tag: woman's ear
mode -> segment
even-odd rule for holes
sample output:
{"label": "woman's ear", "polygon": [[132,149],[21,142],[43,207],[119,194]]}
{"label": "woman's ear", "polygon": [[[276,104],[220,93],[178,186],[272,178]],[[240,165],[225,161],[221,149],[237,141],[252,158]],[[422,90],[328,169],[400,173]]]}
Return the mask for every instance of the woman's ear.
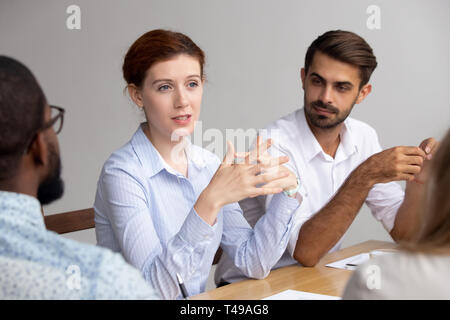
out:
{"label": "woman's ear", "polygon": [[133,84],[129,84],[127,87],[129,95],[133,101],[139,108],[143,108],[144,105],[142,96],[141,91],[137,86]]}

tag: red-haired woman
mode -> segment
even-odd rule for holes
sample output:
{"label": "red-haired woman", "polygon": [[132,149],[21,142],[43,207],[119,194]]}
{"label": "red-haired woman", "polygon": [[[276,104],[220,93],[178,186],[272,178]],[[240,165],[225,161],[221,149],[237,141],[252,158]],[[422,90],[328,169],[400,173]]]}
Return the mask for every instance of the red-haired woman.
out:
{"label": "red-haired woman", "polygon": [[[233,164],[236,155],[230,143],[223,163],[210,152],[192,144],[185,136],[190,135],[199,116],[204,82],[204,53],[190,38],[183,34],[164,30],[153,30],[142,35],[129,49],[124,59],[123,72],[129,94],[134,103],[145,112],[146,122],[141,124],[129,142],[111,155],[104,165],[99,179],[94,207],[97,239],[99,245],[121,252],[127,261],[139,269],[149,283],[159,290],[164,299],[181,298],[177,274],[183,279],[189,296],[203,292],[215,253],[220,245],[236,266],[248,277],[264,278],[285,250],[288,241],[294,214],[299,204],[295,197],[298,184],[294,174],[281,165],[288,161],[287,157],[273,159],[266,157],[256,165],[249,162]],[[276,194],[267,213],[252,230],[243,216],[237,201],[263,194]],[[270,145],[270,141],[266,144],[259,142],[259,152],[263,153]],[[253,152],[246,155],[246,161],[255,156]]]}

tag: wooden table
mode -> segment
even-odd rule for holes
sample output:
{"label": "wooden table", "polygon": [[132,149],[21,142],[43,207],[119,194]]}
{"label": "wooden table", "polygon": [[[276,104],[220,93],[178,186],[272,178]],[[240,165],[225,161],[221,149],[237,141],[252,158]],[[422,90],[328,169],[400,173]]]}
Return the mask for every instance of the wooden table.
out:
{"label": "wooden table", "polygon": [[326,264],[358,254],[378,249],[391,249],[396,247],[395,243],[371,240],[325,255],[315,267],[302,267],[299,265],[295,265],[284,267],[274,270],[263,280],[245,280],[205,292],[189,298],[196,300],[219,300],[223,299],[236,300],[255,300],[264,298],[283,291],[289,289],[335,296],[341,296],[347,282],[351,275],[352,271],[325,267]]}

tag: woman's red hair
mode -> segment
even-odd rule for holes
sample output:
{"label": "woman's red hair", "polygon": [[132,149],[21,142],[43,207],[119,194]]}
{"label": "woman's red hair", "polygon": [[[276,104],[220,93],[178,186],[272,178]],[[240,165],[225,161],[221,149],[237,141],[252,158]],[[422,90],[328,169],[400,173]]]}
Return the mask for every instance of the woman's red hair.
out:
{"label": "woman's red hair", "polygon": [[146,76],[147,71],[154,63],[168,60],[179,54],[185,54],[197,58],[200,65],[202,79],[203,77],[203,69],[205,61],[205,56],[203,51],[187,36],[182,33],[159,29],[148,32],[139,37],[131,46],[125,56],[122,69],[124,78],[127,84],[133,84],[140,88]]}

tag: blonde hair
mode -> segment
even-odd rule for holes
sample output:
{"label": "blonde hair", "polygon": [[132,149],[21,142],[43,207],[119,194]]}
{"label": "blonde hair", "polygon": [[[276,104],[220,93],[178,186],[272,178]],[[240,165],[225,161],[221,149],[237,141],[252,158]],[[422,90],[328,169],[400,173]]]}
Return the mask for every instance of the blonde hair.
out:
{"label": "blonde hair", "polygon": [[427,182],[425,194],[423,200],[421,222],[416,239],[408,244],[404,244],[403,248],[409,251],[428,253],[450,253],[450,130],[448,130],[436,153],[431,161],[430,176]]}

